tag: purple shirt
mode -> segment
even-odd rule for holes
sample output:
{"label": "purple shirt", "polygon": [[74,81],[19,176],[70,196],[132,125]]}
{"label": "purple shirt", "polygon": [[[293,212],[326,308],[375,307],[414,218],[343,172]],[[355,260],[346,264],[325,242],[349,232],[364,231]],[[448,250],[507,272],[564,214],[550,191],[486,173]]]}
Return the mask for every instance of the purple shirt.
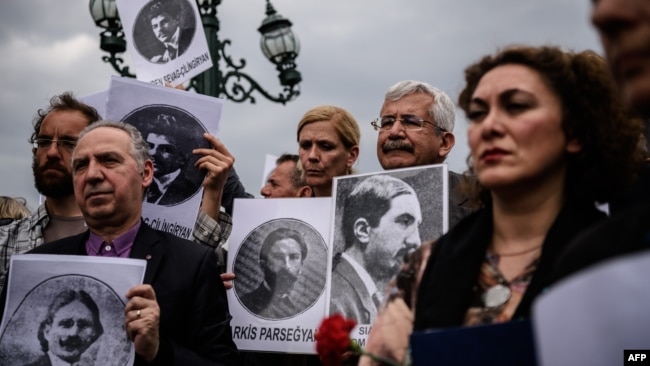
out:
{"label": "purple shirt", "polygon": [[136,225],[123,234],[114,239],[111,243],[106,243],[103,238],[91,231],[85,245],[87,254],[91,256],[98,256],[115,257],[128,258],[136,236],[141,224],[141,219],[136,224]]}

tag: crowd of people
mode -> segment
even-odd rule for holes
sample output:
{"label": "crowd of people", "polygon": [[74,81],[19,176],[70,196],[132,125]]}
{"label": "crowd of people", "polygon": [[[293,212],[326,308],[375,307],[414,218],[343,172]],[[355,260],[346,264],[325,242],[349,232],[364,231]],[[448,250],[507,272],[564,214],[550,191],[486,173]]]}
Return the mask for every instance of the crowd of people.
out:
{"label": "crowd of people", "polygon": [[[345,202],[343,226],[345,246],[333,259],[332,310],[373,325],[366,349],[400,363],[408,358],[408,337],[413,331],[500,323],[531,317],[536,298],[561,281],[594,264],[619,255],[648,250],[650,229],[646,219],[650,206],[643,193],[648,189],[647,117],[650,113],[650,6],[642,0],[595,0],[591,18],[603,41],[606,59],[589,50],[575,51],[549,46],[511,45],[481,58],[465,69],[465,85],[457,100],[468,121],[468,172],[448,172],[448,232],[436,240],[421,243],[419,230],[423,214],[412,188],[400,180],[379,174],[356,185]],[[66,92],[52,98],[48,107],[37,112],[31,137],[35,187],[46,199],[31,215],[22,202],[0,196],[0,315],[4,312],[8,268],[12,254],[39,253],[141,258],[148,261],[143,284],[130,288],[124,312],[126,331],[135,348],[136,365],[320,364],[317,357],[239,353],[233,341],[226,292],[237,279],[225,270],[225,244],[231,232],[233,199],[249,197],[233,168],[235,160],[222,141],[207,133],[203,136],[210,147],[185,148],[197,157],[194,167],[204,173],[202,201],[191,242],[151,228],[141,220],[143,200],[161,201],[171,181],[153,168],[174,162],[169,155],[169,139],[143,134],[128,123],[102,120],[95,109]],[[296,124],[296,153],[281,154],[260,193],[264,198],[331,197],[334,178],[354,174],[361,133],[372,126],[377,133],[377,159],[384,170],[442,164],[454,147],[455,104],[447,94],[425,82],[406,80],[387,88],[378,119],[369,126],[360,126],[352,115],[341,107],[323,105],[312,108]],[[299,233],[280,228],[266,238],[259,259],[267,275],[247,301],[260,307],[257,312],[292,313],[291,292],[308,250]],[[78,361],[86,346],[76,353],[65,347],[46,347],[40,359],[57,357],[71,365]],[[92,309],[76,294],[55,307],[52,318],[62,309]],[[359,202],[380,201],[373,213],[359,210]],[[70,322],[76,322],[83,311],[69,311]],[[363,366],[378,362],[363,356],[357,361]],[[608,214],[597,208],[595,203],[610,203]],[[102,334],[93,327],[88,345]],[[42,331],[49,342],[51,318]],[[270,299],[274,305],[269,311],[261,302]]]}

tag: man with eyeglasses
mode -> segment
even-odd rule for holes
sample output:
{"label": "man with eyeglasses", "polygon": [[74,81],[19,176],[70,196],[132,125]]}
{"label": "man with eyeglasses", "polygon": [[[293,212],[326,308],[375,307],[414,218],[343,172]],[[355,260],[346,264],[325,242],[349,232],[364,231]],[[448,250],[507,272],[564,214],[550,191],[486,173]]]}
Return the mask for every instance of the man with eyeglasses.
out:
{"label": "man with eyeglasses", "polygon": [[48,109],[40,109],[34,121],[34,128],[30,140],[33,145],[32,151],[33,155],[32,168],[37,191],[45,197],[45,202],[30,216],[21,220],[17,220],[8,225],[0,227],[0,290],[4,287],[5,279],[11,255],[25,252],[43,243],[83,232],[86,228],[81,212],[74,198],[70,160],[79,133],[88,125],[100,119],[96,110],[74,98],[71,93],[64,93],[52,98]]}
{"label": "man with eyeglasses", "polygon": [[[45,243],[84,232],[87,228],[74,196],[72,178],[71,158],[79,133],[87,126],[102,119],[94,108],[77,100],[70,92],[52,97],[49,106],[45,109],[40,109],[34,121],[34,127],[30,140],[33,145],[32,151],[33,155],[32,167],[37,191],[44,196],[45,200],[31,216],[0,227],[0,291],[4,286],[11,255],[23,253]],[[234,160],[223,144],[211,135],[208,140],[214,148],[203,150],[201,155],[208,172],[203,183],[204,195],[193,233],[193,241],[216,249],[217,255],[223,259],[222,246],[229,237],[232,227],[232,221],[229,215],[235,197],[249,197],[232,167]],[[222,274],[222,280],[232,280],[232,274]],[[225,270],[225,260],[220,260],[221,270]],[[226,208],[226,212],[220,212],[222,206]],[[231,287],[231,283],[225,283],[226,287]]]}
{"label": "man with eyeglasses", "polygon": [[[453,101],[442,91],[424,82],[405,80],[397,83],[389,88],[385,95],[379,118],[372,122],[372,126],[378,131],[377,148],[377,157],[382,168],[386,170],[409,167],[443,163],[455,144],[455,138],[453,133],[455,114]],[[449,171],[449,229],[474,210],[467,196],[460,191],[459,186],[464,182],[471,183],[472,177]]]}

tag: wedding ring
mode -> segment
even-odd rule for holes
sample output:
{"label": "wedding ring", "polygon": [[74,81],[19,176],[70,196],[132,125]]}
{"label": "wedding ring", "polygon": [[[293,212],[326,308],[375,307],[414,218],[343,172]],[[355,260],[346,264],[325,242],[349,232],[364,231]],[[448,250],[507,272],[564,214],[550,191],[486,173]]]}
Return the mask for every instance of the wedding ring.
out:
{"label": "wedding ring", "polygon": [[136,313],[136,317],[139,318],[140,318],[141,314],[141,310],[139,308]]}

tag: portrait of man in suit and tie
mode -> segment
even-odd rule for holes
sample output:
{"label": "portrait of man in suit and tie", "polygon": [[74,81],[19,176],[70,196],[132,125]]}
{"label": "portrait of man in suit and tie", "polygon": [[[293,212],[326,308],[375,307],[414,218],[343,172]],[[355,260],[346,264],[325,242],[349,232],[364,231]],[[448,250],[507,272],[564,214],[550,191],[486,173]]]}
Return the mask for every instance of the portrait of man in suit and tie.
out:
{"label": "portrait of man in suit and tie", "polygon": [[165,206],[177,205],[191,198],[200,190],[203,176],[193,165],[198,157],[192,154],[192,149],[207,145],[201,134],[206,131],[199,121],[185,111],[169,106],[149,106],[134,112],[125,118],[126,122],[133,124],[141,133],[148,145],[150,154],[154,164],[154,180],[147,190],[145,200],[150,203]]}
{"label": "portrait of man in suit and tie", "polygon": [[358,182],[349,194],[340,197],[337,191],[337,206],[342,206],[341,231],[344,242],[344,249],[333,257],[329,314],[339,313],[349,318],[355,319],[359,324],[370,324],[376,315],[378,307],[383,300],[383,292],[391,278],[398,273],[403,258],[421,245],[419,227],[422,221],[422,216],[419,199],[414,189],[402,180],[388,175],[373,175]]}
{"label": "portrait of man in suit and tie", "polygon": [[144,6],[137,17],[133,35],[137,49],[145,58],[154,63],[164,64],[175,59],[184,54],[192,42],[196,28],[194,14],[190,4],[185,0],[161,0],[151,2]]}

